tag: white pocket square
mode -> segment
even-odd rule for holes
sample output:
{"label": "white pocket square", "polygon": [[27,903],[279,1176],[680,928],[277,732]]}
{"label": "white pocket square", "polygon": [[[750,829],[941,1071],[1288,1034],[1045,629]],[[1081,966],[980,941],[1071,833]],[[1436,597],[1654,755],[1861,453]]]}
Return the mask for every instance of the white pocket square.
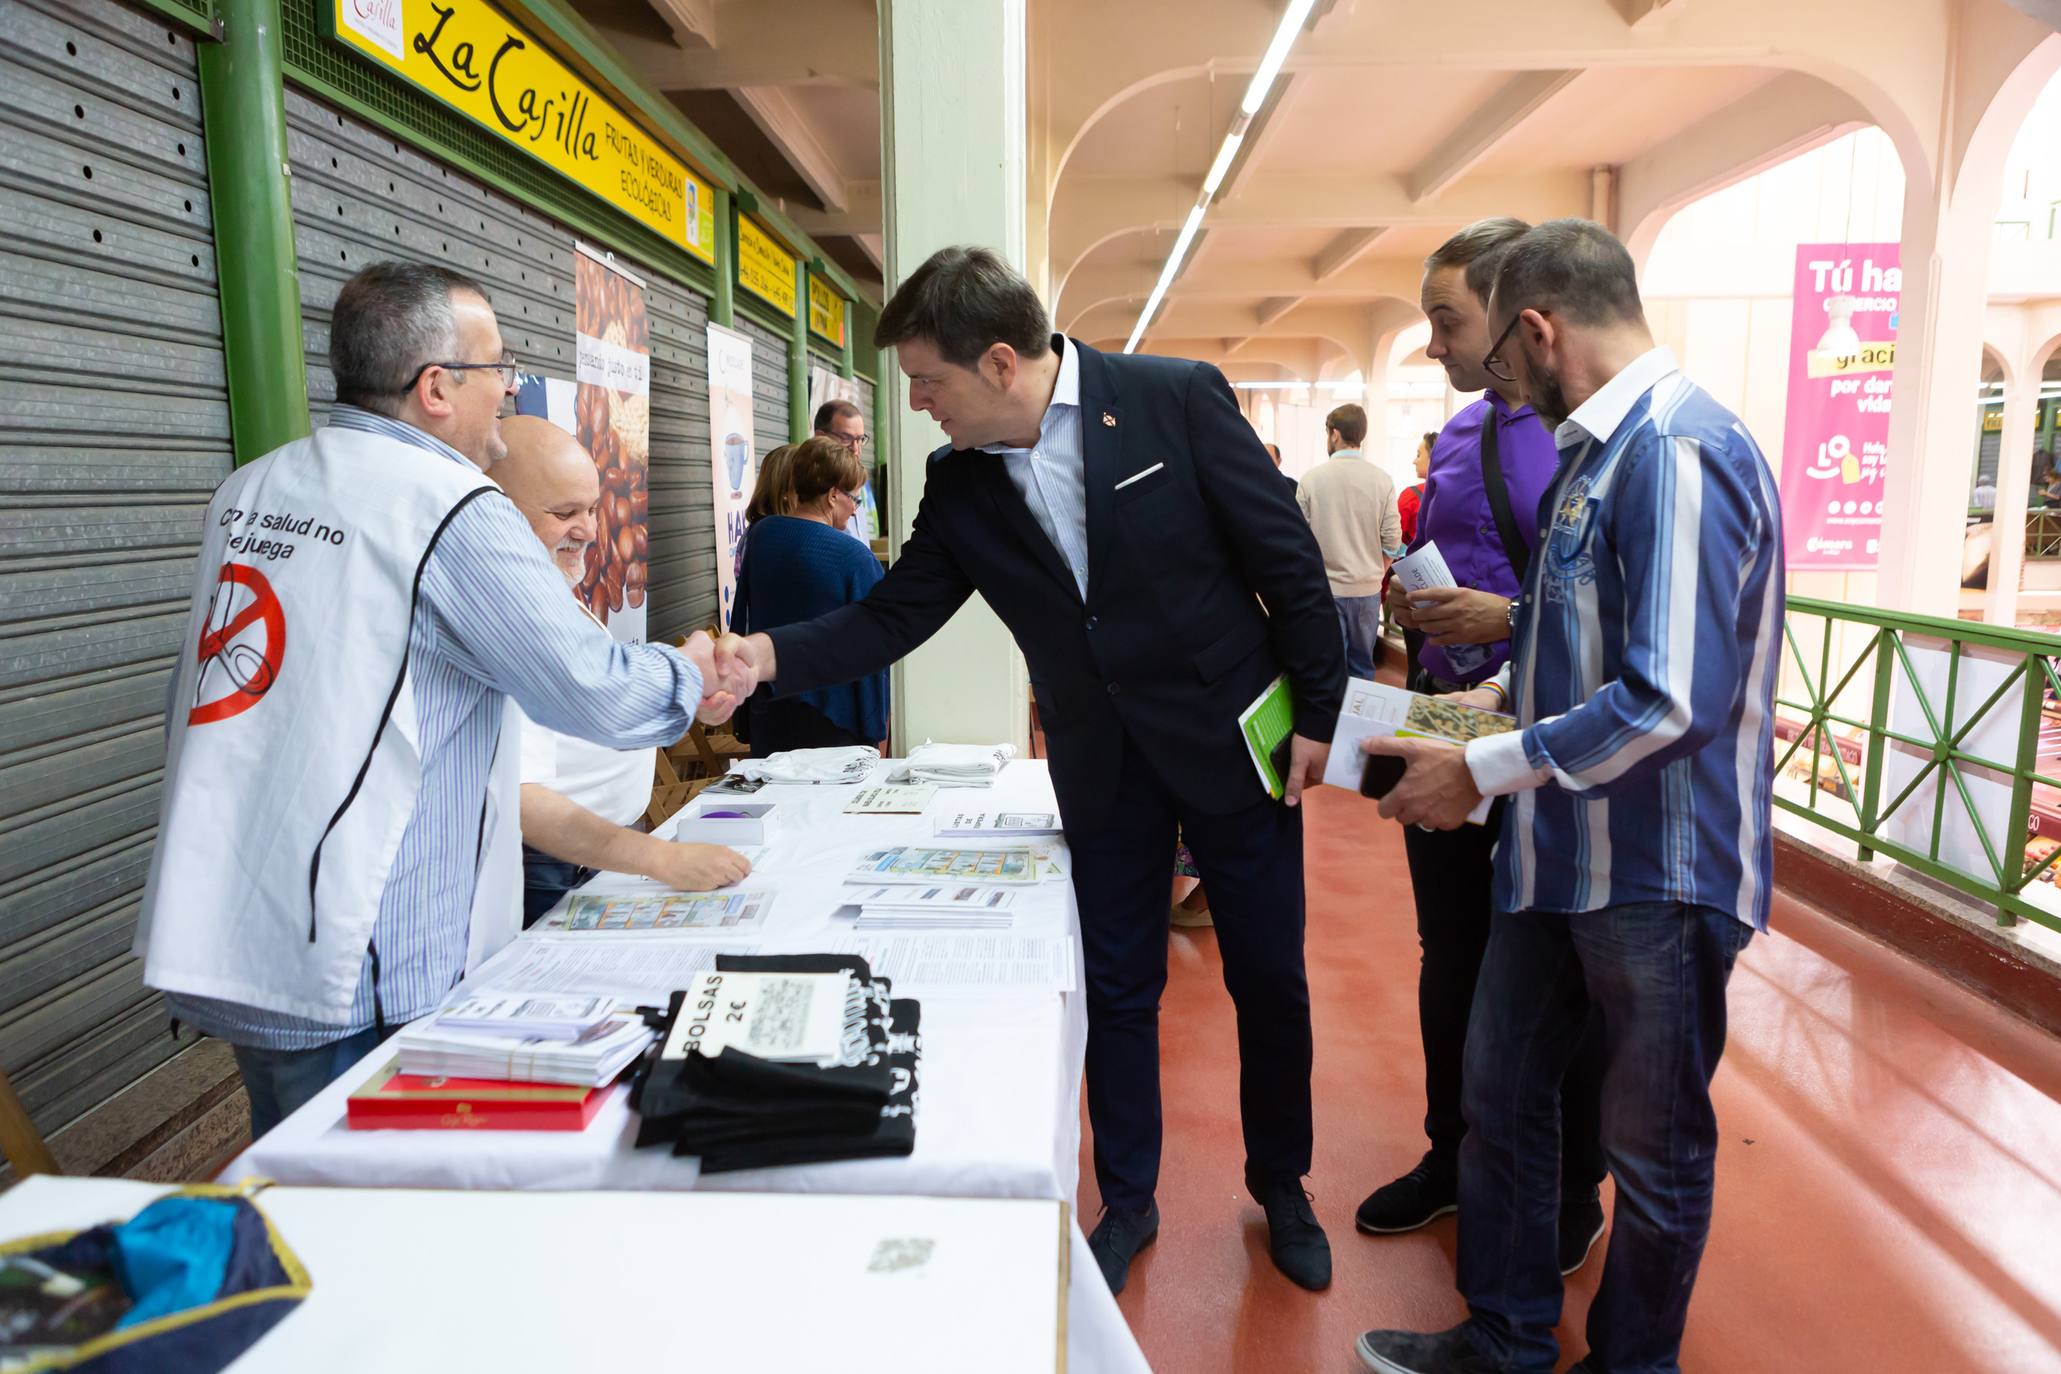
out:
{"label": "white pocket square", "polygon": [[1142,480],[1151,475],[1162,470],[1165,466],[1163,462],[1153,464],[1153,465],[1132,475],[1117,483],[1113,489],[1119,491]]}

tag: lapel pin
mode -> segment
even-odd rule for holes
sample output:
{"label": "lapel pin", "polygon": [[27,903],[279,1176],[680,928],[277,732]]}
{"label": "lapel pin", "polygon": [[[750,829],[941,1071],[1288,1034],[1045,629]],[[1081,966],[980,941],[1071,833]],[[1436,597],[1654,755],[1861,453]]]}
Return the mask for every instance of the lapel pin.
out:
{"label": "lapel pin", "polygon": [[1112,413],[1105,411],[1102,414],[1102,422],[1105,427],[1116,427],[1117,421]]}

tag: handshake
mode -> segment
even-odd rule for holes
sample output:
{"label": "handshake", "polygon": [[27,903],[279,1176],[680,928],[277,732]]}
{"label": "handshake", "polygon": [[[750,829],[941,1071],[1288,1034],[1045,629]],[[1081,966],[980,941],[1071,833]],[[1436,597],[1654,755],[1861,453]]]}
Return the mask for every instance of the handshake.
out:
{"label": "handshake", "polygon": [[704,688],[696,716],[702,723],[714,725],[728,720],[761,683],[774,679],[774,651],[770,638],[762,633],[743,637],[729,632],[714,640],[706,631],[696,631],[678,650],[695,666]]}

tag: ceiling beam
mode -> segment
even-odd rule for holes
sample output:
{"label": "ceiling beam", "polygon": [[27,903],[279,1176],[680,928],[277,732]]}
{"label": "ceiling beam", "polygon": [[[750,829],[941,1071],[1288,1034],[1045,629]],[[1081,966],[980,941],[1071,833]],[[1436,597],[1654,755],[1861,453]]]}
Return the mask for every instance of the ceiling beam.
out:
{"label": "ceiling beam", "polygon": [[878,235],[883,231],[884,214],[880,181],[871,179],[853,179],[842,182],[842,208],[825,211],[794,207],[788,211],[798,227],[813,237]]}
{"label": "ceiling beam", "polygon": [[1322,282],[1342,271],[1363,256],[1387,231],[1387,225],[1373,228],[1343,230],[1317,254],[1310,265],[1316,282]]}
{"label": "ceiling beam", "polygon": [[716,15],[716,0],[650,0],[651,7],[673,32],[675,38],[685,50],[700,47],[714,48],[717,44]]}
{"label": "ceiling beam", "polygon": [[878,29],[872,5],[749,3],[723,6],[717,33],[721,46],[682,48],[640,34],[597,24],[596,29],[649,85],[661,91],[734,89],[763,86],[825,85],[878,88]]}
{"label": "ceiling beam", "polygon": [[826,208],[832,212],[843,210],[847,204],[846,182],[833,157],[802,112],[783,89],[774,87],[741,87],[731,94]]}
{"label": "ceiling beam", "polygon": [[1481,103],[1406,175],[1406,183],[1411,200],[1422,202],[1438,196],[1476,166],[1581,74],[1571,70],[1521,71]]}

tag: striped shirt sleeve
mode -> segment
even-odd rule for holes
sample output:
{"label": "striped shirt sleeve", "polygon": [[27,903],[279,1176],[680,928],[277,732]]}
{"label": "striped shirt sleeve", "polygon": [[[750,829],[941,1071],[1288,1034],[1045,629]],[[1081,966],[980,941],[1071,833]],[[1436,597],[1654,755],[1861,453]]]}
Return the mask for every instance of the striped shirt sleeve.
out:
{"label": "striped shirt sleeve", "polygon": [[[1694,437],[1647,434],[1634,441],[1639,451],[1627,455],[1601,518],[1607,522],[1592,551],[1598,559],[1614,555],[1622,572],[1625,634],[1619,675],[1567,713],[1539,721],[1497,747],[1470,751],[1470,772],[1504,793],[1552,782],[1574,793],[1607,793],[1616,784],[1645,778],[1711,741],[1734,717],[1747,666],[1736,633],[1744,584],[1765,553],[1766,533],[1748,481],[1722,443],[1714,447]],[[1521,747],[1525,768],[1512,756]]]}
{"label": "striped shirt sleeve", "polygon": [[532,722],[551,730],[621,749],[671,744],[689,731],[704,688],[698,670],[683,655],[664,645],[619,643],[579,609],[561,575],[511,501],[492,493],[472,501],[454,515],[423,570],[420,594],[431,619],[435,647],[466,672],[513,698]]}

